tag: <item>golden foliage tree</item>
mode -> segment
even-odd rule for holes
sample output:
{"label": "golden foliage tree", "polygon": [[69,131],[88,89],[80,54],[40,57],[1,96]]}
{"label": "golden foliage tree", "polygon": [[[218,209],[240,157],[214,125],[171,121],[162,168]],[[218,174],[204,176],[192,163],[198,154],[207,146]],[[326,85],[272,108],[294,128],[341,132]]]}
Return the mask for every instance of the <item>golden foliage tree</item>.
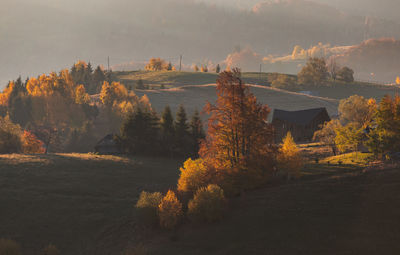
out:
{"label": "golden foliage tree", "polygon": [[199,159],[193,160],[190,158],[184,162],[184,166],[180,168],[180,177],[178,181],[178,191],[186,192],[190,192],[194,193],[198,189],[207,185],[211,180],[212,176],[203,159]]}
{"label": "golden foliage tree", "polygon": [[353,123],[350,123],[345,126],[340,126],[336,129],[336,133],[335,142],[340,152],[355,151],[357,150],[358,146],[361,142],[363,135],[363,129],[361,129],[355,122],[351,122]]}
{"label": "golden foliage tree", "polygon": [[[211,114],[208,123],[207,139],[202,143],[199,154],[206,162],[208,167],[216,170],[218,175],[223,175],[231,172],[235,178],[243,184],[247,182],[247,185],[254,185],[255,182],[262,181],[267,175],[273,171],[273,164],[275,157],[272,128],[267,122],[267,118],[270,111],[268,106],[257,103],[256,97],[250,91],[249,87],[242,82],[240,72],[237,68],[230,72],[226,71],[221,73],[217,81],[217,100],[215,105],[208,103],[205,108],[205,111]],[[221,178],[227,180],[226,176]]]}
{"label": "golden foliage tree", "polygon": [[168,63],[164,60],[160,58],[152,58],[148,61],[150,62],[145,66],[145,70],[152,71],[157,71],[168,70]]}
{"label": "golden foliage tree", "polygon": [[173,229],[179,222],[183,214],[182,207],[182,205],[177,198],[174,192],[170,190],[169,190],[158,206],[158,213],[160,222],[160,226],[167,229]]}
{"label": "golden foliage tree", "polygon": [[37,138],[37,137],[30,132],[25,130],[22,136],[22,149],[24,153],[29,154],[41,154],[45,152],[44,145],[44,143],[38,139]]}
{"label": "golden foliage tree", "polygon": [[332,152],[335,156],[337,153],[336,149],[337,149],[335,140],[336,136],[336,129],[340,127],[341,127],[340,121],[336,119],[324,123],[321,129],[316,131],[314,134],[313,139],[314,141],[318,141],[322,143],[327,146],[331,147],[332,151]]}
{"label": "golden foliage tree", "polygon": [[283,144],[279,150],[279,153],[277,157],[278,165],[279,170],[282,171],[288,175],[288,178],[292,177],[299,177],[301,174],[301,170],[304,164],[303,159],[299,150],[290,132],[288,132],[286,136],[283,140]]}
{"label": "golden foliage tree", "polygon": [[162,199],[163,198],[161,193],[160,192],[156,192],[152,193],[143,191],[140,195],[139,199],[135,206],[139,212],[139,216],[147,223],[148,223],[152,224],[157,222],[158,218],[157,211],[158,213],[158,207]]}

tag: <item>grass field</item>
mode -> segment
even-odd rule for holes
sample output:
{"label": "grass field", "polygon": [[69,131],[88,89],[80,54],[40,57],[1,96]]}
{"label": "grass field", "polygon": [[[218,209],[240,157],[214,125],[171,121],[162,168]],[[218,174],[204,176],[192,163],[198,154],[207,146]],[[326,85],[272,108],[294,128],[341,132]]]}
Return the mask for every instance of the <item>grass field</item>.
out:
{"label": "grass field", "polygon": [[[209,85],[201,85],[185,86],[178,88],[159,90],[135,91],[137,95],[141,96],[145,94],[148,96],[153,107],[157,112],[161,112],[167,104],[173,109],[174,113],[180,104],[183,104],[188,112],[192,114],[195,109],[201,111],[205,105],[207,101],[214,103],[217,97],[216,94],[215,85],[211,84]],[[262,86],[252,85],[251,90],[256,96],[258,101],[269,106],[271,109],[296,110],[321,107],[326,107],[329,113],[333,115],[337,114],[338,100],[311,96]]]}
{"label": "grass field", "polygon": [[[215,84],[217,77],[216,73],[189,72],[167,71],[153,72],[147,71],[128,71],[124,72],[113,72],[113,79],[119,81],[120,81],[129,87],[135,85],[140,78],[143,82],[157,89],[162,85],[166,88],[180,87],[190,85],[198,85]],[[357,94],[369,98],[374,98],[379,99],[388,94],[393,95],[400,92],[400,88],[397,86],[390,86],[356,81],[349,84],[341,82],[329,82],[327,86],[303,88],[300,88],[299,91],[309,90],[314,92],[318,97],[337,99],[342,99]],[[268,86],[270,85],[269,81],[274,74],[270,73],[245,73],[247,72],[241,74],[244,81],[249,84]]]}
{"label": "grass field", "polygon": [[[360,157],[350,154],[328,159],[329,165],[323,160],[318,164],[310,162],[305,166],[303,179],[248,192],[241,197],[230,199],[229,212],[224,220],[218,223],[199,225],[188,223],[173,232],[144,227],[138,223],[133,206],[141,190],[154,191],[165,191],[176,183],[180,161],[155,158],[132,158],[86,154],[54,154],[50,155],[0,155],[0,236],[14,239],[22,245],[25,255],[39,254],[41,248],[50,243],[55,244],[65,255],[82,254],[120,254],[126,247],[143,244],[150,254],[392,254],[400,249],[400,222],[398,218],[400,211],[400,172],[396,170],[362,172],[363,165],[368,156]],[[338,164],[339,157],[347,164]]]}
{"label": "grass field", "polygon": [[134,204],[141,190],[156,191],[162,191],[175,184],[178,176],[180,162],[175,160],[119,157],[113,156],[99,156],[87,154],[57,154],[55,155],[0,155],[0,237],[12,238],[21,244],[25,255],[37,255],[44,246],[51,243],[57,246],[65,255],[71,254],[98,254],[94,249],[98,241],[98,235],[117,222],[134,217]]}

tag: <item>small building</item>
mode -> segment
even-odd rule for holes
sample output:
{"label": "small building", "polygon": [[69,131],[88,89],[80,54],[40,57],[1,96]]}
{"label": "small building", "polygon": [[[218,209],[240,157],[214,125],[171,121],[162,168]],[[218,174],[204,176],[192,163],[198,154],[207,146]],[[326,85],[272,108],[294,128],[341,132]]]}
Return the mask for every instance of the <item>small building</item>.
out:
{"label": "small building", "polygon": [[274,128],[276,142],[281,142],[288,132],[290,131],[293,137],[296,142],[311,142],[315,131],[319,130],[324,123],[331,120],[327,111],[326,108],[314,108],[316,109],[311,109],[296,111],[288,111],[276,109],[273,112],[272,120],[271,122]]}
{"label": "small building", "polygon": [[112,134],[108,134],[96,144],[95,148],[95,152],[100,154],[107,155],[111,155],[120,154],[121,152],[114,138],[114,135]]}

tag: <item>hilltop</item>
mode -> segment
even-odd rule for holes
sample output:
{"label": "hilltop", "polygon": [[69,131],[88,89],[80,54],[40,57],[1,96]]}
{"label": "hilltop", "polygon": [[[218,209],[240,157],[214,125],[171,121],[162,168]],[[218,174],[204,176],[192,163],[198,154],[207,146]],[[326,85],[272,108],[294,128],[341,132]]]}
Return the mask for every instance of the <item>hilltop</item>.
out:
{"label": "hilltop", "polygon": [[[124,84],[129,88],[133,88],[140,79],[146,84],[153,88],[148,90],[140,90],[134,89],[135,93],[140,96],[147,95],[154,108],[159,112],[167,105],[171,106],[173,110],[176,110],[179,104],[183,104],[190,114],[196,109],[201,110],[207,101],[214,102],[216,98],[215,89],[215,85],[218,75],[214,73],[190,72],[166,71],[155,72],[143,71],[126,71],[124,72],[113,72],[113,79]],[[297,91],[290,91],[279,89],[271,88],[269,81],[274,74],[272,73],[264,73],[244,72],[242,75],[243,81],[251,85],[251,89],[261,103],[268,104],[271,109],[279,108],[286,110],[298,110],[319,107],[326,107],[330,115],[336,115],[339,100],[357,94],[368,98],[372,97],[378,99],[382,98],[385,94],[395,94],[399,89],[395,86],[391,86],[360,82],[356,82],[348,84],[338,82],[315,88],[311,88],[314,96],[301,93],[301,88]],[[165,89],[159,89],[162,85]]]}

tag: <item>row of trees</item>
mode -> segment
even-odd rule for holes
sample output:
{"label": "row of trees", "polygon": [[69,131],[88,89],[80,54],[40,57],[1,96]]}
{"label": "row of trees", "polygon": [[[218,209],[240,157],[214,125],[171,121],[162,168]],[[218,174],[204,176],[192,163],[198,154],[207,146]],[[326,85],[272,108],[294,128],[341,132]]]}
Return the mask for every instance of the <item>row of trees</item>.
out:
{"label": "row of trees", "polygon": [[340,152],[357,151],[360,145],[364,145],[377,156],[381,156],[388,155],[392,153],[400,151],[400,130],[398,127],[400,123],[400,98],[397,94],[394,98],[388,95],[383,98],[378,105],[374,99],[367,99],[361,96],[356,95],[340,101],[339,108],[339,114],[340,118],[324,124],[323,128],[315,133],[314,138],[331,146],[335,155],[337,148]]}
{"label": "row of trees", "polygon": [[94,94],[99,93],[101,87],[104,81],[110,81],[111,72],[105,72],[101,66],[97,66],[95,70],[93,70],[91,63],[87,63],[84,61],[79,61],[71,67],[70,72],[72,78],[75,84],[82,84],[87,92],[90,94]]}
{"label": "row of trees", "polygon": [[133,111],[129,113],[122,125],[120,135],[116,138],[125,153],[137,155],[138,154],[155,156],[179,157],[196,156],[199,148],[199,143],[204,137],[203,125],[198,112],[196,110],[189,123],[186,112],[182,104],[177,111],[175,119],[169,106],[166,106],[160,118],[157,115],[151,108],[138,107]]}
{"label": "row of trees", "polygon": [[331,60],[329,64],[326,63],[325,59],[321,58],[310,58],[306,64],[297,75],[297,80],[295,77],[284,74],[275,74],[270,78],[271,86],[277,88],[292,90],[294,90],[302,86],[320,87],[328,84],[329,78],[333,82],[338,81],[348,83],[354,82],[354,71],[348,67],[339,67],[334,60]]}
{"label": "row of trees", "polygon": [[[104,134],[117,132],[123,120],[128,113],[134,111],[135,107],[151,108],[149,100],[146,96],[140,97],[136,96],[133,91],[128,91],[124,85],[118,82],[108,82],[103,79],[106,75],[99,66],[94,72],[91,72],[91,65],[79,60],[70,70],[63,70],[58,73],[54,72],[48,75],[43,74],[37,77],[28,78],[24,83],[20,78],[9,83],[0,95],[0,116],[9,118],[11,122],[20,126],[22,130],[28,131],[43,141],[45,148],[51,147],[51,151],[82,152],[87,152],[92,150],[95,144]],[[96,80],[96,87],[101,87],[99,96],[91,96],[86,89],[87,85],[78,83],[82,82],[90,85],[92,80]],[[101,79],[95,79],[101,70]]]}

